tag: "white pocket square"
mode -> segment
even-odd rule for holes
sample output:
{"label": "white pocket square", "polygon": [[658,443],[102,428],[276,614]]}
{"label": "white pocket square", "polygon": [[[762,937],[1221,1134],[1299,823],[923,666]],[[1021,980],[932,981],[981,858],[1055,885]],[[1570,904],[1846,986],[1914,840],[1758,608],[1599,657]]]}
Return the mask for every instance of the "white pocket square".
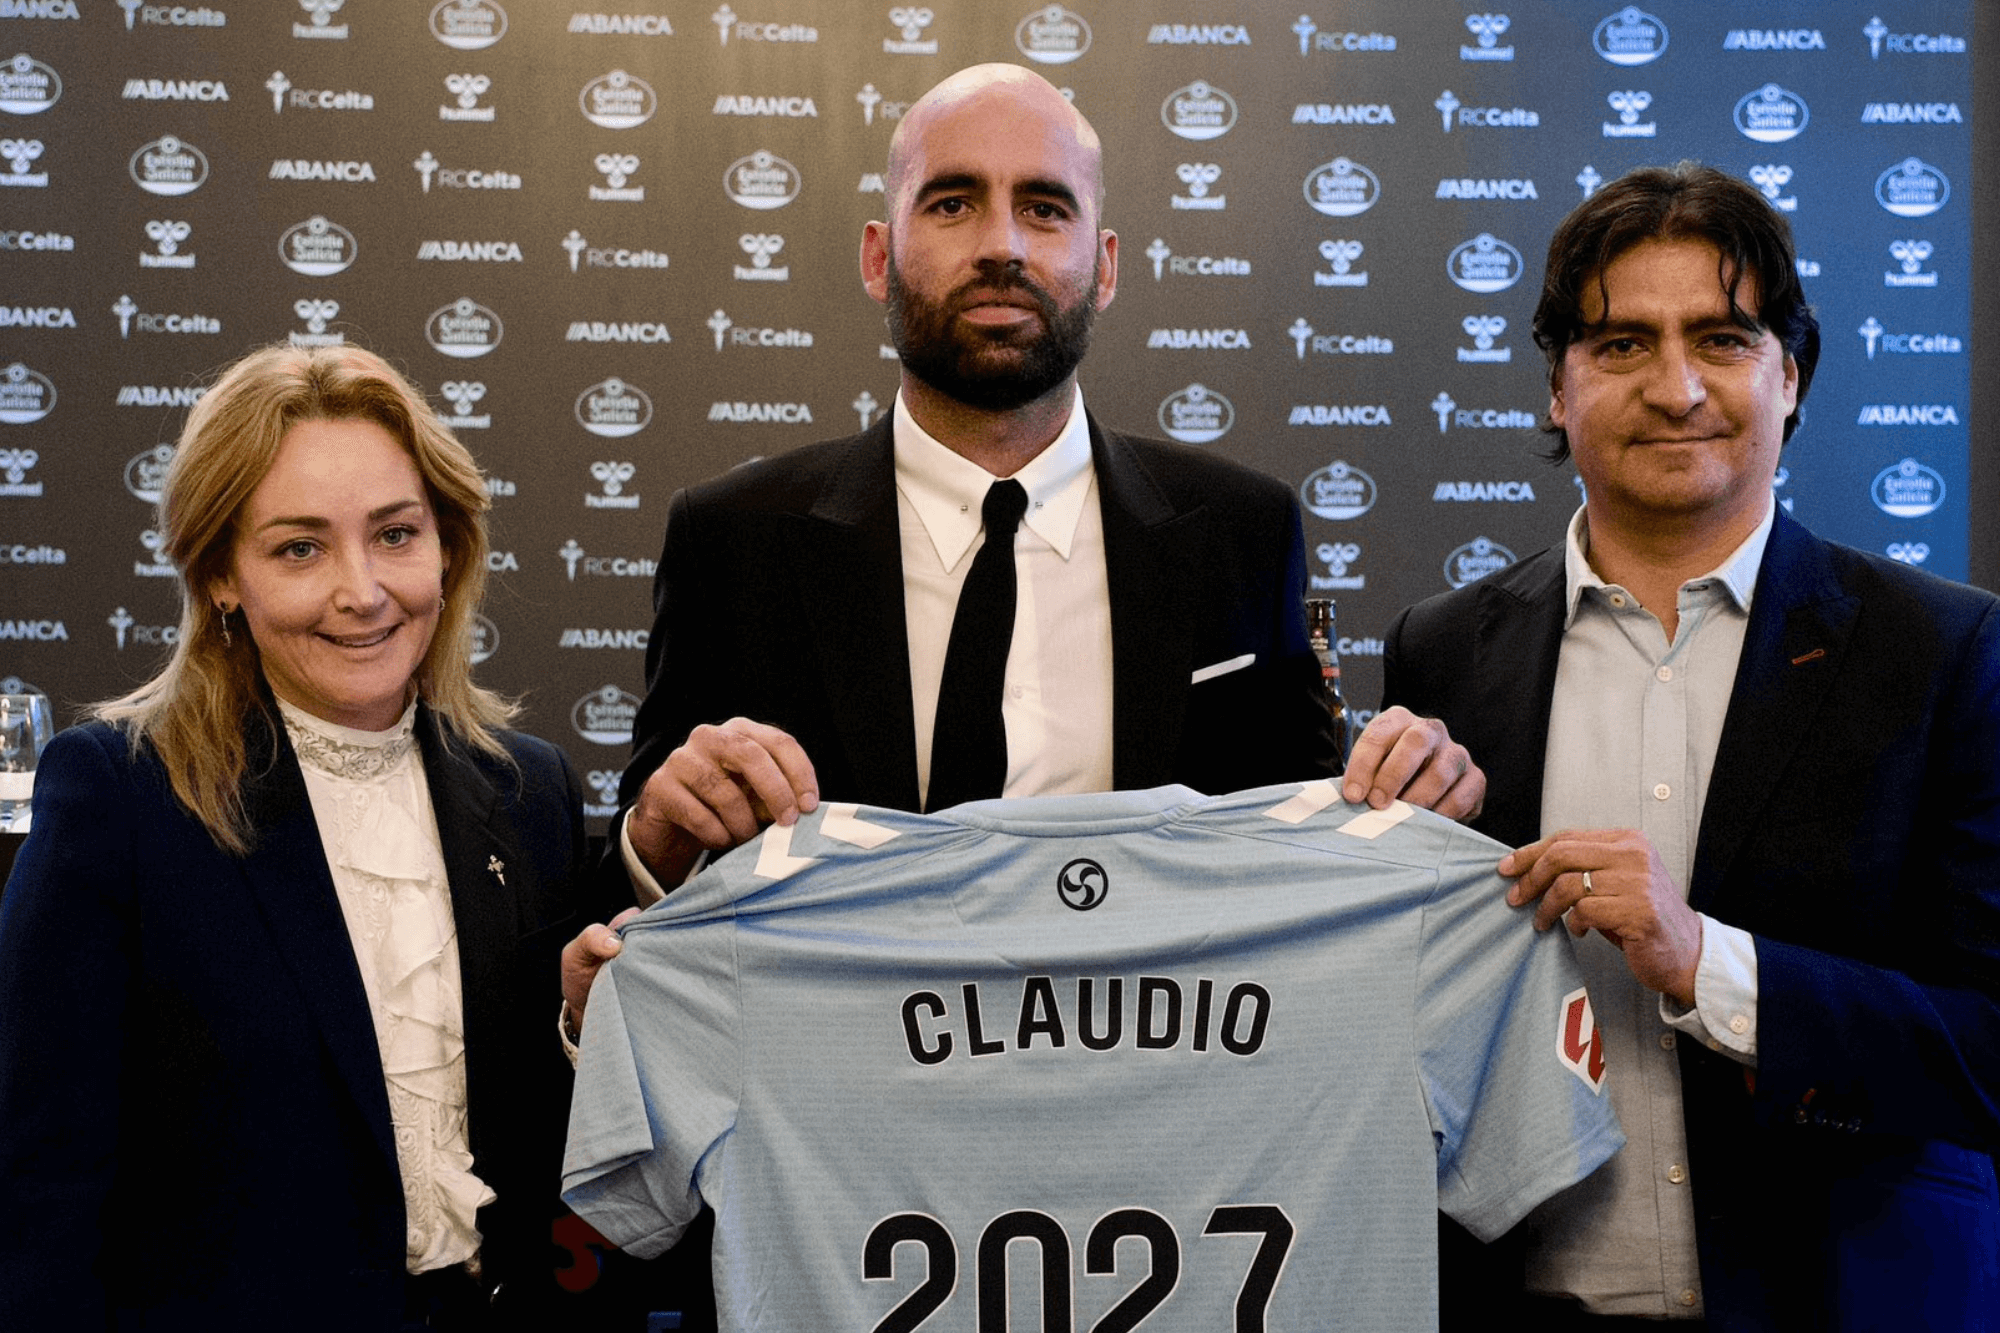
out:
{"label": "white pocket square", "polygon": [[1191,677],[1191,684],[1198,684],[1245,668],[1254,663],[1256,657],[1255,653],[1247,653],[1195,670]]}

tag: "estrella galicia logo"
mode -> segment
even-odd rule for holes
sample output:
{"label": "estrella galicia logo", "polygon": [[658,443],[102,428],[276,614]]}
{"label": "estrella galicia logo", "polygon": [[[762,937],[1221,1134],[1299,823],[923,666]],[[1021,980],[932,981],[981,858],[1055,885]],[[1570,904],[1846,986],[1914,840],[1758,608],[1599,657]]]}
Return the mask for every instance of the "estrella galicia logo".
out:
{"label": "estrella galicia logo", "polygon": [[1938,169],[1910,156],[1881,174],[1876,182],[1875,193],[1879,205],[1896,216],[1913,218],[1927,216],[1940,210],[1950,197],[1950,185],[1947,177]]}
{"label": "estrella galicia logo", "polygon": [[156,195],[177,197],[198,190],[208,178],[209,166],[204,153],[194,145],[171,134],[142,145],[133,153],[129,162],[129,173],[139,188]]}
{"label": "estrella galicia logo", "polygon": [[782,208],[797,198],[802,187],[802,178],[798,168],[767,150],[759,150],[733,162],[725,174],[725,193],[740,206],[760,210]]}
{"label": "estrella galicia logo", "polygon": [[1175,135],[1188,140],[1206,140],[1216,138],[1228,132],[1235,125],[1238,115],[1237,104],[1228,92],[1205,81],[1198,80],[1169,94],[1162,105],[1161,114],[1164,125]]}
{"label": "estrella galicia logo", "polygon": [[1371,170],[1345,157],[1339,157],[1315,169],[1305,178],[1303,188],[1306,200],[1315,211],[1333,217],[1351,217],[1366,211],[1378,201],[1382,190],[1379,179]]}
{"label": "estrella galicia logo", "polygon": [[52,67],[21,52],[0,66],[0,111],[18,115],[38,114],[54,106],[62,94],[62,81]]}
{"label": "estrella galicia logo", "polygon": [[1633,66],[1649,63],[1663,54],[1668,44],[1668,31],[1661,20],[1633,6],[1628,6],[1603,19],[1593,32],[1592,42],[1597,53],[1607,61],[1620,66]]}
{"label": "estrella galicia logo", "polygon": [[619,68],[586,83],[578,96],[583,115],[594,124],[608,129],[626,129],[635,127],[650,119],[657,109],[657,98],[649,83]]}
{"label": "estrella galicia logo", "polygon": [[1794,138],[1804,130],[1809,120],[1809,110],[1802,98],[1774,83],[1767,83],[1738,100],[1734,110],[1734,121],[1740,132],[1750,139],[1764,143],[1780,143]]}
{"label": "estrella galicia logo", "polygon": [[1301,502],[1308,511],[1323,519],[1341,521],[1357,518],[1372,508],[1377,498],[1377,485],[1367,473],[1343,460],[1336,460],[1308,476],[1300,487]]}
{"label": "estrella galicia logo", "polygon": [[1484,536],[1479,536],[1455,549],[1447,556],[1444,566],[1444,576],[1452,588],[1461,588],[1515,563],[1516,557],[1512,551]]}
{"label": "estrella galicia logo", "polygon": [[1057,891],[1064,904],[1077,911],[1088,911],[1101,904],[1108,895],[1108,879],[1102,865],[1088,858],[1076,858],[1067,863],[1058,874]]}
{"label": "estrella galicia logo", "polygon": [[1158,414],[1160,426],[1170,437],[1183,443],[1198,444],[1210,443],[1226,434],[1234,423],[1234,407],[1225,396],[1199,383],[1192,383],[1184,389],[1170,395],[1162,401]]}
{"label": "estrella galicia logo", "polygon": [[506,34],[508,23],[506,12],[493,0],[441,0],[430,13],[430,29],[437,40],[454,49],[468,51],[489,48]]}
{"label": "estrella galicia logo", "polygon": [[1518,248],[1487,233],[1483,232],[1453,249],[1448,258],[1448,271],[1452,281],[1465,290],[1485,295],[1505,290],[1519,281],[1524,271],[1524,260]]}
{"label": "estrella galicia logo", "polygon": [[1946,494],[1945,478],[1935,470],[1910,458],[1906,458],[1878,473],[1871,484],[1871,497],[1881,511],[1894,517],[1911,518],[1927,516],[1940,507]]}

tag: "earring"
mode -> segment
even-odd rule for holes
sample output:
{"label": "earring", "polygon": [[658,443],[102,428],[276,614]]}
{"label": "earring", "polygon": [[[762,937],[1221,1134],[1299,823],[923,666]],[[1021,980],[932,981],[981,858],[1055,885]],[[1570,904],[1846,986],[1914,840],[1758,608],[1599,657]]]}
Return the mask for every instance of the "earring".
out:
{"label": "earring", "polygon": [[218,605],[220,631],[224,641],[226,649],[233,646],[233,641],[229,627],[228,620],[230,609]]}
{"label": "earring", "polygon": [[441,592],[439,597],[438,610],[441,614],[447,608],[447,600],[445,595]]}

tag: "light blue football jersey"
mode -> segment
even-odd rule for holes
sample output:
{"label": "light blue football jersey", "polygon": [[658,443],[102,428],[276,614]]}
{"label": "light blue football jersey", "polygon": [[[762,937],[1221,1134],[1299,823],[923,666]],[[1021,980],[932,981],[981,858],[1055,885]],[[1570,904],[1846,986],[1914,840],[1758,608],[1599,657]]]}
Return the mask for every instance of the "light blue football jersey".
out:
{"label": "light blue football jersey", "polygon": [[834,804],[741,848],[631,923],[592,992],[565,1157],[565,1199],[616,1244],[647,1257],[675,1242],[705,1198],[717,1212],[714,1276],[724,1329],[981,1333],[1034,1330],[1421,1330],[1436,1325],[1436,1209],[1488,1239],[1607,1159],[1624,1141],[1604,1093],[1601,1049],[1566,932],[1535,933],[1526,910],[1506,907],[1498,843],[1400,803],[1381,813],[1348,805],[1322,780],[1208,798],[1184,789],[974,803],[927,816]]}

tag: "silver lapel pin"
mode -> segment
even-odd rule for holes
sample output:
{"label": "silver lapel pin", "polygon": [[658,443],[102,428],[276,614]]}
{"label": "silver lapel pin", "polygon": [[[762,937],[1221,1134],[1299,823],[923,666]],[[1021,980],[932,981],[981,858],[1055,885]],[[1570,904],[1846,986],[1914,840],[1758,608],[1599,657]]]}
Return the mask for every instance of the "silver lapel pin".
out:
{"label": "silver lapel pin", "polygon": [[490,855],[487,868],[495,877],[501,885],[505,886],[504,869],[504,863],[496,856]]}

